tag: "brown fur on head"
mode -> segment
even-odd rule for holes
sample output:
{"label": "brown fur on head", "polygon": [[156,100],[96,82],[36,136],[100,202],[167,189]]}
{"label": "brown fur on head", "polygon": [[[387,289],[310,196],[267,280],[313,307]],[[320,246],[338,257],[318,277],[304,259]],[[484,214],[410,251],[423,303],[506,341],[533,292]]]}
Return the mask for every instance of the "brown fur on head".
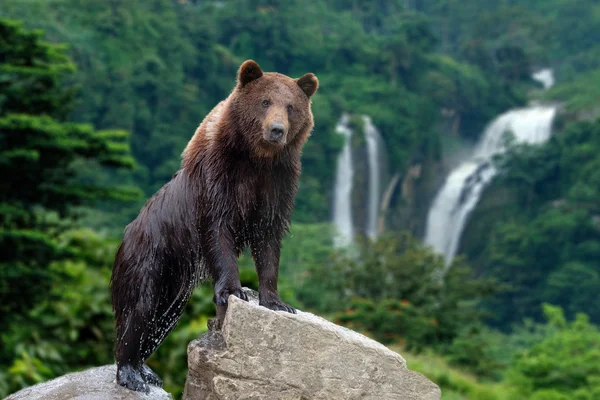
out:
{"label": "brown fur on head", "polygon": [[255,156],[262,157],[273,157],[288,146],[302,146],[308,137],[314,125],[310,98],[316,91],[318,87],[318,80],[312,72],[297,79],[293,79],[278,73],[263,73],[259,65],[252,60],[247,60],[241,66],[238,73],[238,83],[232,94],[231,112],[237,117],[241,126],[247,126],[252,128],[243,133],[244,139],[251,148]]}
{"label": "brown fur on head", "polygon": [[189,170],[195,169],[199,157],[204,153],[219,149],[227,148],[247,151],[251,157],[259,159],[269,159],[278,158],[285,154],[292,154],[298,156],[314,125],[311,107],[311,99],[318,87],[318,81],[315,75],[310,73],[296,79],[277,73],[264,73],[258,64],[252,60],[247,60],[239,68],[236,86],[228,98],[217,105],[204,120],[183,153],[183,166]]}

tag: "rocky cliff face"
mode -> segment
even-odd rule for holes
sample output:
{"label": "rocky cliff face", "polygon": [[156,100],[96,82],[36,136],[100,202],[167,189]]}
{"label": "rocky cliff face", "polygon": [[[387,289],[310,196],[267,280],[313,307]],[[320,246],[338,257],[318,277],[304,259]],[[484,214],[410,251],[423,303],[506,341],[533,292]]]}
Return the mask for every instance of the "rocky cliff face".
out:
{"label": "rocky cliff face", "polygon": [[299,311],[296,315],[283,312],[277,312],[258,306],[256,296],[248,303],[231,296],[221,331],[212,330],[188,346],[188,360],[189,372],[186,384],[184,399],[230,400],[251,399],[289,400],[336,399],[417,399],[426,400],[440,399],[441,393],[439,388],[421,374],[408,370],[404,359],[384,346],[360,334],[336,325],[317,316]]}

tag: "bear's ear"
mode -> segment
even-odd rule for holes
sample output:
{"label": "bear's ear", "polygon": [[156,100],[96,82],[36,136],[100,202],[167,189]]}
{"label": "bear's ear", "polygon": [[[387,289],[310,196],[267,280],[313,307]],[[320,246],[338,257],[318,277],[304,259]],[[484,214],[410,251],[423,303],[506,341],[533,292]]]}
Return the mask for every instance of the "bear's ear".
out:
{"label": "bear's ear", "polygon": [[255,61],[251,60],[247,60],[239,67],[238,77],[238,81],[240,86],[242,87],[254,80],[262,77],[263,73],[260,67]]}
{"label": "bear's ear", "polygon": [[312,73],[308,73],[303,76],[295,80],[299,86],[308,97],[311,97],[316,91],[318,87],[318,80],[316,76]]}

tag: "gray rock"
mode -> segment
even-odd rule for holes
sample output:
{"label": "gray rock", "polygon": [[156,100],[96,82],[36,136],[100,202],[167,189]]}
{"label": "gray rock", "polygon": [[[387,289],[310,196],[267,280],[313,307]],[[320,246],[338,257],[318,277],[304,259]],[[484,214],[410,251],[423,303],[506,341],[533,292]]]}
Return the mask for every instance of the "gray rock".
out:
{"label": "gray rock", "polygon": [[212,330],[188,345],[188,364],[189,370],[183,399],[230,400],[258,400],[369,399],[436,400],[441,398],[441,391],[436,385],[419,373],[408,370],[404,359],[384,346],[358,333],[336,325],[317,316],[299,311],[297,315],[272,311],[258,305],[254,295],[249,303],[230,295],[227,312],[220,331]]}
{"label": "gray rock", "polygon": [[38,384],[24,389],[9,396],[5,400],[64,400],[68,399],[77,400],[104,400],[108,399],[125,400],[165,400],[172,399],[171,395],[159,388],[151,386],[150,392],[146,394],[129,390],[117,384],[115,380],[116,370],[116,365],[108,365],[94,368],[79,372],[71,373],[47,382]]}

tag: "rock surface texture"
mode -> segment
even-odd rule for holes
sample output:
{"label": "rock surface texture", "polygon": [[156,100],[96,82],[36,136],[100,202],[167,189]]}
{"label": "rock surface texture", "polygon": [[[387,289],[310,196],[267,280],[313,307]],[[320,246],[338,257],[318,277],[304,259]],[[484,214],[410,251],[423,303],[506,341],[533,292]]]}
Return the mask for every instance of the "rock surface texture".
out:
{"label": "rock surface texture", "polygon": [[116,370],[116,365],[107,365],[86,370],[81,372],[71,373],[47,382],[38,384],[21,390],[7,397],[6,400],[80,400],[105,400],[109,399],[120,400],[168,400],[173,398],[168,393],[163,390],[153,386],[148,394],[131,391],[116,384],[115,380]]}
{"label": "rock surface texture", "polygon": [[233,296],[229,297],[228,309],[223,322],[221,331],[210,331],[197,340],[191,342],[188,348],[188,363],[189,369],[184,396],[185,400],[259,400],[368,399],[429,400],[440,399],[441,391],[437,386],[421,374],[408,370],[404,359],[384,346],[360,334],[334,324],[314,315],[300,311],[295,315],[284,312],[277,312],[258,306],[257,298],[249,293],[252,301],[246,302]]}

